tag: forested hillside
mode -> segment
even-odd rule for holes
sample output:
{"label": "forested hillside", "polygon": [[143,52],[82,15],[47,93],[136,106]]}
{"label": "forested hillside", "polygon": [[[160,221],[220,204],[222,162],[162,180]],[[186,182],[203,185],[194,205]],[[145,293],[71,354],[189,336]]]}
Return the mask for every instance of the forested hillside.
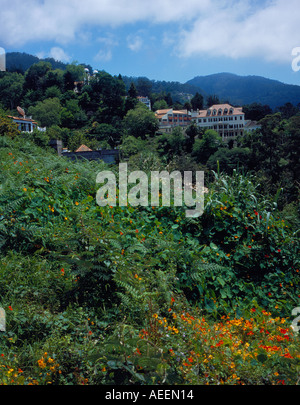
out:
{"label": "forested hillside", "polygon": [[241,76],[229,73],[220,73],[206,76],[199,76],[192,79],[187,82],[188,85],[196,86],[209,94],[216,94],[220,100],[230,100],[231,103],[241,105],[257,102],[261,104],[270,106],[273,109],[278,108],[288,102],[294,105],[298,105],[300,97],[300,85],[290,85],[277,81],[258,76]]}
{"label": "forested hillside", "polygon": [[[223,143],[217,133],[211,130],[204,132],[192,124],[184,133],[179,127],[170,134],[160,134],[154,113],[136,99],[146,82],[126,84],[122,77],[100,71],[88,80],[83,66],[73,63],[64,69],[54,68],[47,62],[40,61],[23,72],[0,72],[0,98],[2,107],[0,118],[0,305],[6,313],[6,328],[0,332],[0,383],[10,385],[154,385],[221,385],[299,385],[300,355],[296,308],[300,307],[299,272],[299,153],[300,116],[297,105],[283,104],[276,113],[257,102],[243,107],[251,117],[260,119],[261,128],[238,139],[235,146]],[[208,191],[205,195],[204,214],[198,218],[186,218],[184,206],[99,206],[96,201],[97,188],[96,177],[100,171],[110,170],[118,177],[118,166],[96,161],[71,161],[56,154],[48,145],[50,139],[62,139],[65,147],[73,151],[83,143],[92,148],[120,148],[122,162],[127,162],[129,170],[141,170],[150,177],[152,171],[203,170]],[[47,128],[46,132],[20,133],[8,116],[17,114],[17,105]],[[151,88],[148,94],[154,105],[179,106],[168,93]],[[208,102],[206,96],[198,93],[189,102],[195,105]]]}

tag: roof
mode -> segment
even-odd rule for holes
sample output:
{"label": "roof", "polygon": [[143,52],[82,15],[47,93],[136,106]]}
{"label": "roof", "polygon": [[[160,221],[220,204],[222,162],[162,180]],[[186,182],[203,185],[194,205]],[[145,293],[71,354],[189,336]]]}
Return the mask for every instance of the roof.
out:
{"label": "roof", "polygon": [[188,110],[174,110],[171,108],[167,109],[164,109],[155,111],[156,118],[157,117],[161,117],[169,113],[170,114],[183,115],[187,115],[189,113]]}
{"label": "roof", "polygon": [[85,145],[81,145],[75,152],[79,152],[92,151],[92,149],[91,149]]}
{"label": "roof", "polygon": [[[244,115],[243,110],[242,112],[242,107],[234,107],[227,103],[224,104],[215,104],[205,110],[200,110],[199,109],[197,117],[205,117],[209,115],[212,116],[212,114],[209,114],[209,110],[212,113],[215,109],[217,113],[216,115],[226,116],[231,115]],[[221,110],[221,114],[217,114],[219,110]],[[223,112],[227,110],[226,114]],[[232,113],[230,113],[230,110],[232,110]]]}
{"label": "roof", "polygon": [[8,118],[12,118],[11,119],[25,122],[29,122],[36,123],[36,124],[38,123],[31,118],[21,117],[8,116]]}

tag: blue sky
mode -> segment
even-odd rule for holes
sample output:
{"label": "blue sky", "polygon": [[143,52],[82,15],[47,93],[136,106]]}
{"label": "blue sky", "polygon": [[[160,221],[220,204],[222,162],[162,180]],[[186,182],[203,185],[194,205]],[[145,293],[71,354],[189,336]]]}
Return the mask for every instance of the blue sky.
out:
{"label": "blue sky", "polygon": [[70,63],[76,61],[89,64],[95,69],[104,70],[114,75],[120,74],[128,76],[144,76],[154,80],[178,81],[183,83],[196,76],[222,72],[228,72],[244,75],[259,75],[284,82],[300,85],[300,72],[292,70],[292,50],[300,45],[300,13],[299,0],[122,0],[1,0],[0,27],[0,44],[7,52],[12,51],[26,52],[41,57],[53,57],[57,60]]}

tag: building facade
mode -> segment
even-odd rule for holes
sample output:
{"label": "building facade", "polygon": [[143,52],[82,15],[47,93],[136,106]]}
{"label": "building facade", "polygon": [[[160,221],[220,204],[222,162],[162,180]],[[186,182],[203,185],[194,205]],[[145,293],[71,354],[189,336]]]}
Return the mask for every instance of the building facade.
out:
{"label": "building facade", "polygon": [[217,132],[221,136],[223,141],[227,141],[232,140],[244,133],[245,121],[245,115],[242,110],[242,107],[234,107],[228,104],[216,104],[205,110],[192,111],[191,116],[191,120],[199,127],[206,129],[211,129]]}
{"label": "building facade", "polygon": [[38,123],[35,121],[30,117],[21,117],[7,116],[10,118],[18,125],[18,130],[22,132],[34,132],[32,131],[36,128],[40,129],[38,127]]}
{"label": "building facade", "polygon": [[26,116],[25,112],[22,108],[18,106],[17,109],[19,115],[18,117],[14,116],[8,116],[8,118],[12,119],[18,126],[18,130],[22,132],[30,132],[30,133],[34,131],[34,129],[38,129],[40,131],[46,131],[46,128],[40,128],[38,125],[37,121],[33,120],[31,116]]}
{"label": "building facade", "polygon": [[243,134],[245,126],[245,115],[242,110],[242,107],[234,107],[228,104],[216,104],[207,109],[194,111],[166,109],[162,110],[157,110],[155,113],[157,120],[158,118],[160,132],[171,132],[176,127],[181,127],[184,129],[193,123],[199,127],[205,129],[212,129],[218,133],[222,137],[223,141],[227,141],[234,139],[238,136]]}
{"label": "building facade", "polygon": [[192,114],[187,110],[175,110],[171,108],[171,109],[156,110],[155,115],[158,120],[159,124],[159,130],[167,133],[172,131],[175,127],[181,127],[184,129],[191,124],[191,120]]}

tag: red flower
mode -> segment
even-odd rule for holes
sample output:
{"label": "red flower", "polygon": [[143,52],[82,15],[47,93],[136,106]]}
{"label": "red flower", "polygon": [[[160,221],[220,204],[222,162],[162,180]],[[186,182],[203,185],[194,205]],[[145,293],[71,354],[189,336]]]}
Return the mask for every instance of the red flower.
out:
{"label": "red flower", "polygon": [[8,309],[12,311],[13,311],[13,308],[10,306],[8,306]]}

